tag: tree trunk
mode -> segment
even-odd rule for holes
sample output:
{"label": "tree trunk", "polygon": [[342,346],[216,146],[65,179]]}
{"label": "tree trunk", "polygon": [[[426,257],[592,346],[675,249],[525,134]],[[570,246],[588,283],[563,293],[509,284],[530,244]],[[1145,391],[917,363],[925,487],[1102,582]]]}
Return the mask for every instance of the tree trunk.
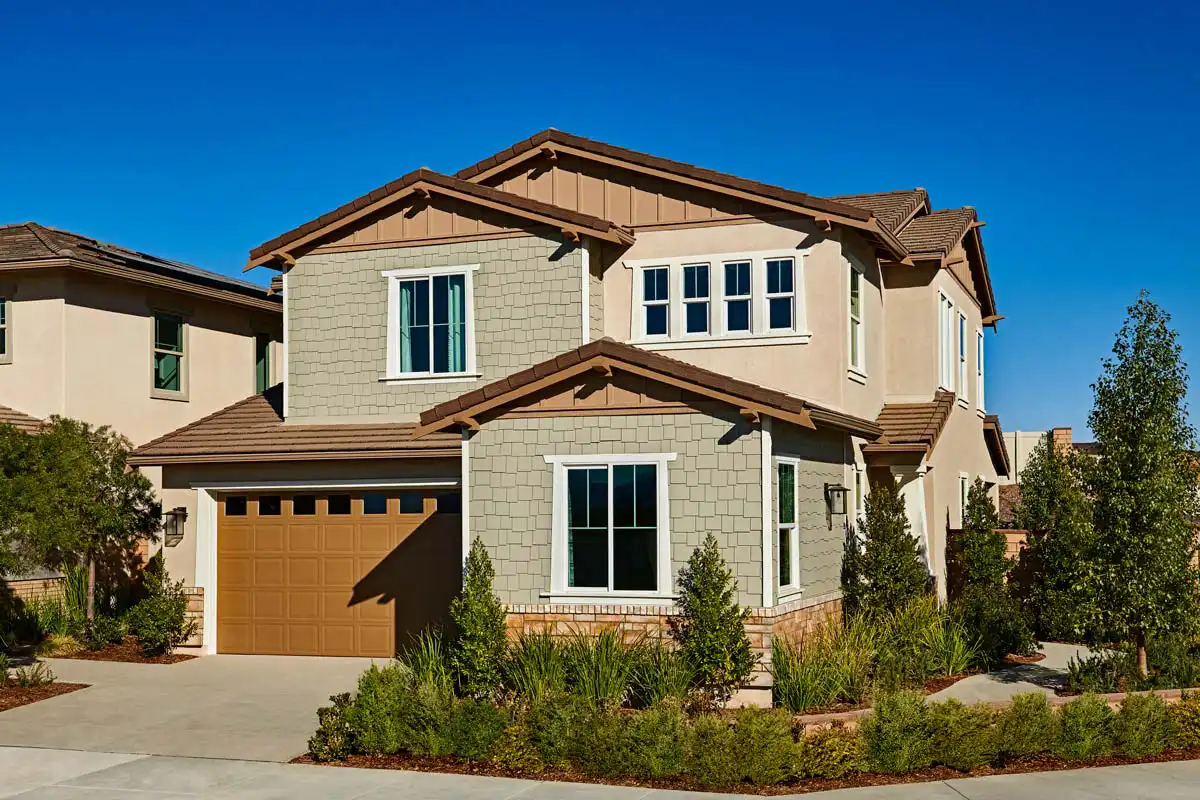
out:
{"label": "tree trunk", "polygon": [[95,613],[96,565],[94,556],[89,553],[88,560],[87,610],[87,618],[89,621],[94,619]]}
{"label": "tree trunk", "polygon": [[1136,633],[1137,659],[1137,668],[1139,675],[1143,678],[1148,677],[1148,664],[1146,644],[1146,633],[1144,629],[1139,629]]}

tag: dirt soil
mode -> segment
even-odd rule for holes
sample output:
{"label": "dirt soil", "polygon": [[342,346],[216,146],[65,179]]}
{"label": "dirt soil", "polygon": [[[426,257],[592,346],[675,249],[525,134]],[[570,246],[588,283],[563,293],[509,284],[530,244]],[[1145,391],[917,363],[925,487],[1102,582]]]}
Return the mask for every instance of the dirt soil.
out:
{"label": "dirt soil", "polygon": [[700,785],[686,779],[655,780],[611,779],[598,778],[570,770],[553,769],[534,773],[504,769],[482,762],[465,762],[450,758],[420,758],[405,754],[386,756],[355,755],[344,761],[323,763],[314,761],[308,754],[291,762],[336,767],[388,769],[478,775],[662,789],[722,792],[734,791],[747,794],[776,795],[825,791],[837,789],[938,781],[994,775],[1057,771],[1094,767],[1200,759],[1200,750],[1168,750],[1158,755],[1137,759],[1116,757],[1104,758],[1083,764],[1047,755],[1011,762],[1002,767],[984,767],[968,772],[961,772],[942,766],[929,768],[901,775],[858,773],[842,779],[812,779],[767,786],[739,783],[723,786]]}
{"label": "dirt soil", "polygon": [[129,637],[119,644],[111,645],[99,651],[90,651],[85,649],[75,652],[68,656],[59,656],[63,658],[85,660],[153,664],[172,664],[193,659],[198,656],[187,654],[175,653],[148,657],[143,654],[135,638]]}
{"label": "dirt soil", "polygon": [[35,687],[18,687],[12,679],[0,686],[0,712],[85,688],[87,684],[66,683],[56,682]]}

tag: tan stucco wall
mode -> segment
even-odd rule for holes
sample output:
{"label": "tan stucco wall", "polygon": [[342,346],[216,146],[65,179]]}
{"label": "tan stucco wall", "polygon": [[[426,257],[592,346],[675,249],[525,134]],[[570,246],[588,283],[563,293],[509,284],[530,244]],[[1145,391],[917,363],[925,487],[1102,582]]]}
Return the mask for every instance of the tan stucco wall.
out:
{"label": "tan stucco wall", "polygon": [[[741,347],[721,347],[662,350],[665,355],[786,392],[854,415],[874,419],[883,398],[882,301],[877,263],[869,250],[850,232],[822,233],[809,221],[761,222],[680,229],[639,231],[636,243],[622,254],[614,257],[604,276],[605,334],[625,342],[632,338],[633,271],[622,262],[648,259],[775,251],[803,256],[804,296],[808,332],[812,335],[808,343]],[[864,286],[867,381],[864,386],[848,377],[848,321],[849,263],[853,259],[868,278]],[[714,263],[711,280],[721,277]]]}
{"label": "tan stucco wall", "polygon": [[41,271],[36,273],[0,274],[0,286],[9,303],[9,332],[11,359],[0,365],[0,403],[38,418],[45,418],[53,414],[63,414],[66,405],[65,386],[65,273]]}

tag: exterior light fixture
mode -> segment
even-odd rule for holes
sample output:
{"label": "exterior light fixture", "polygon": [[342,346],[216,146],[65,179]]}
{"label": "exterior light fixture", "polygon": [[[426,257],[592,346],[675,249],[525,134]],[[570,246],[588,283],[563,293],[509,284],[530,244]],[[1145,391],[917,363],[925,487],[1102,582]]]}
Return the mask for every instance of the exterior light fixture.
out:
{"label": "exterior light fixture", "polygon": [[830,484],[825,484],[824,488],[825,492],[827,507],[830,515],[846,515],[848,489],[842,485]]}
{"label": "exterior light fixture", "polygon": [[169,547],[177,546],[183,540],[188,513],[186,507],[177,507],[164,514],[163,526],[164,536],[164,546]]}

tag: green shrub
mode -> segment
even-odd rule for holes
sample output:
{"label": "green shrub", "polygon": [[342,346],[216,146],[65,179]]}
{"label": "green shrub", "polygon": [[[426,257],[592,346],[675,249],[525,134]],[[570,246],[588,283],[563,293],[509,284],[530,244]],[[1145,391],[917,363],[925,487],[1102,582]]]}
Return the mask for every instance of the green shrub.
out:
{"label": "green shrub", "polygon": [[529,743],[537,753],[540,760],[549,766],[560,767],[567,765],[576,731],[588,710],[587,704],[581,699],[568,694],[560,694],[546,697],[530,705],[523,719]]}
{"label": "green shrub", "polygon": [[966,637],[978,643],[977,659],[984,668],[998,665],[1008,654],[1029,655],[1035,652],[1036,644],[1028,618],[1020,602],[1002,585],[998,586],[967,586],[962,597],[952,603],[952,616],[962,624]]}
{"label": "green shrub", "polygon": [[862,613],[873,614],[886,614],[928,593],[930,584],[920,545],[911,533],[903,498],[889,482],[873,483],[866,500],[866,513],[858,527],[858,536],[853,532],[847,535],[842,568],[843,603],[847,613],[852,616]]}
{"label": "green shrub", "polygon": [[452,749],[447,733],[453,716],[455,699],[452,691],[447,687],[409,678],[408,691],[400,696],[403,702],[399,709],[401,739],[406,750],[417,756],[434,756],[451,755]]}
{"label": "green shrub", "polygon": [[739,777],[756,784],[768,785],[783,782],[791,776],[795,761],[795,745],[791,715],[779,709],[744,708],[738,712],[734,729],[734,751]]}
{"label": "green shrub", "polygon": [[668,648],[662,642],[656,641],[638,648],[634,653],[633,684],[634,702],[641,707],[652,707],[670,698],[681,700],[688,698],[692,683],[693,674],[690,666],[680,652]]}
{"label": "green shrub", "polygon": [[643,779],[658,779],[676,777],[684,771],[688,752],[688,733],[686,717],[677,704],[661,704],[661,705],[626,716],[623,733],[623,769],[627,775]]}
{"label": "green shrub", "polygon": [[357,689],[353,701],[346,711],[346,719],[352,733],[353,738],[361,752],[372,755],[397,753],[406,748],[399,711],[411,693],[411,675],[397,663],[382,667],[373,664],[358,678]]}
{"label": "green shrub", "polygon": [[1011,564],[1006,555],[1006,540],[1004,535],[996,530],[1000,525],[999,514],[982,479],[977,478],[968,491],[961,527],[951,549],[967,586],[985,587],[989,589],[1002,589]]}
{"label": "green shrub", "polygon": [[1129,653],[1121,650],[1111,650],[1082,657],[1072,657],[1068,663],[1067,688],[1073,693],[1112,693],[1120,691],[1133,669]]}
{"label": "green shrub", "polygon": [[1001,713],[999,723],[999,749],[1004,756],[1021,757],[1050,752],[1055,749],[1058,738],[1058,719],[1046,695],[1039,693],[1028,693],[1014,697],[1010,706]]}
{"label": "green shrub", "polygon": [[798,777],[816,779],[840,779],[861,770],[863,759],[863,747],[861,735],[858,731],[839,726],[821,730],[803,737],[798,745],[795,771]]}
{"label": "green shrub", "polygon": [[877,653],[873,669],[874,691],[883,694],[890,694],[909,689],[921,689],[930,676],[941,674],[940,663],[941,657],[930,650],[929,643],[937,641],[947,621],[946,615],[932,595],[923,595],[888,612],[874,615],[875,624],[879,626]]}
{"label": "green shrub", "polygon": [[1093,694],[1085,694],[1078,699],[1063,707],[1060,712],[1060,733],[1057,751],[1060,756],[1072,760],[1090,760],[1111,755],[1113,751],[1113,714],[1103,697]]}
{"label": "green shrub", "polygon": [[188,639],[196,630],[196,622],[187,617],[188,598],[183,588],[183,581],[171,581],[163,565],[160,553],[145,570],[145,587],[148,595],[131,608],[127,616],[128,631],[136,637],[141,648],[146,655],[169,654],[174,648]]}
{"label": "green shrub", "polygon": [[865,700],[870,690],[872,667],[882,626],[877,621],[859,616],[840,623],[832,619],[795,642],[783,637],[773,639],[771,668],[774,679],[774,697],[776,704],[796,713],[843,703],[858,704]]}
{"label": "green shrub", "polygon": [[687,761],[687,772],[698,784],[714,786],[728,785],[737,779],[737,767],[734,746],[734,733],[732,725],[722,715],[704,714],[697,717],[692,724],[689,753]]}
{"label": "green shrub", "polygon": [[93,619],[84,621],[80,628],[79,638],[81,642],[88,650],[99,651],[109,646],[123,642],[126,634],[124,621],[116,617],[98,614]]}
{"label": "green shrub", "polygon": [[883,696],[875,703],[872,715],[865,720],[862,726],[867,767],[872,771],[897,774],[909,772],[929,766],[933,760],[930,726],[923,696],[914,693],[903,692]]}
{"label": "green shrub", "polygon": [[995,711],[983,704],[968,706],[954,699],[928,706],[928,721],[932,737],[933,760],[951,768],[966,772],[994,761],[999,749]]}
{"label": "green shrub", "polygon": [[490,758],[493,763],[502,768],[524,773],[536,774],[544,769],[544,765],[537,751],[530,741],[528,728],[522,721],[507,726],[494,747]]}
{"label": "green shrub", "polygon": [[701,547],[694,550],[688,561],[680,570],[677,578],[679,614],[669,618],[670,631],[692,669],[697,687],[710,701],[724,704],[750,675],[758,661],[745,631],[745,622],[751,611],[741,608],[736,601],[737,586],[732,573],[720,553],[716,537],[709,533]]}
{"label": "green shrub", "polygon": [[3,687],[7,682],[9,678],[9,673],[11,665],[8,655],[4,652],[0,652],[0,687]]}
{"label": "green shrub", "polygon": [[623,644],[621,631],[612,628],[603,630],[593,635],[581,632],[575,633],[567,644],[565,650],[565,662],[568,685],[571,691],[597,707],[613,707],[621,705],[627,697],[633,676],[634,658],[632,650]]}
{"label": "green shrub", "polygon": [[17,668],[13,674],[13,680],[16,686],[23,688],[36,688],[52,684],[56,681],[56,676],[45,662],[37,662],[29,666]]}
{"label": "green shrub", "polygon": [[1113,734],[1117,750],[1130,758],[1140,758],[1162,752],[1174,738],[1166,703],[1157,694],[1130,694],[1125,697],[1113,722]]}
{"label": "green shrub", "polygon": [[1197,646],[1188,637],[1179,635],[1166,635],[1149,639],[1147,647],[1147,655],[1151,676],[1151,680],[1138,680],[1137,683],[1145,688],[1175,688],[1184,689],[1200,686],[1200,655],[1197,651]]}
{"label": "green shrub", "polygon": [[1178,747],[1190,749],[1200,748],[1200,692],[1183,692],[1179,700],[1168,707],[1168,714],[1174,736],[1173,744]]}
{"label": "green shrub", "polygon": [[511,721],[508,713],[489,702],[466,698],[454,704],[445,732],[446,744],[450,754],[468,760],[483,760],[490,756]]}
{"label": "green shrub", "polygon": [[562,646],[547,633],[523,634],[509,654],[505,670],[507,686],[534,703],[550,696],[560,693],[566,689],[566,664]]}
{"label": "green shrub", "polygon": [[462,588],[451,604],[450,613],[459,634],[451,650],[450,661],[460,689],[465,696],[480,698],[490,697],[501,687],[502,672],[507,652],[506,609],[493,592],[494,569],[482,540],[477,537],[472,542],[467,559]]}
{"label": "green shrub", "polygon": [[308,750],[315,761],[321,762],[345,760],[353,750],[353,732],[348,720],[348,712],[352,701],[348,692],[330,696],[331,705],[317,709],[318,729],[308,741]]}
{"label": "green shrub", "polygon": [[621,775],[625,768],[624,758],[626,754],[623,745],[623,725],[621,714],[614,709],[599,707],[582,714],[575,723],[572,740],[568,744],[570,761],[585,773],[601,777],[613,777]]}
{"label": "green shrub", "polygon": [[921,631],[921,645],[928,655],[926,661],[927,669],[936,670],[937,674],[946,677],[964,674],[975,663],[979,660],[981,638],[972,635],[965,624],[946,614],[940,625],[931,625]]}
{"label": "green shrub", "polygon": [[405,666],[416,681],[427,683],[448,690],[453,688],[453,678],[449,664],[449,657],[441,633],[435,630],[425,630],[413,637],[397,656],[397,660]]}

